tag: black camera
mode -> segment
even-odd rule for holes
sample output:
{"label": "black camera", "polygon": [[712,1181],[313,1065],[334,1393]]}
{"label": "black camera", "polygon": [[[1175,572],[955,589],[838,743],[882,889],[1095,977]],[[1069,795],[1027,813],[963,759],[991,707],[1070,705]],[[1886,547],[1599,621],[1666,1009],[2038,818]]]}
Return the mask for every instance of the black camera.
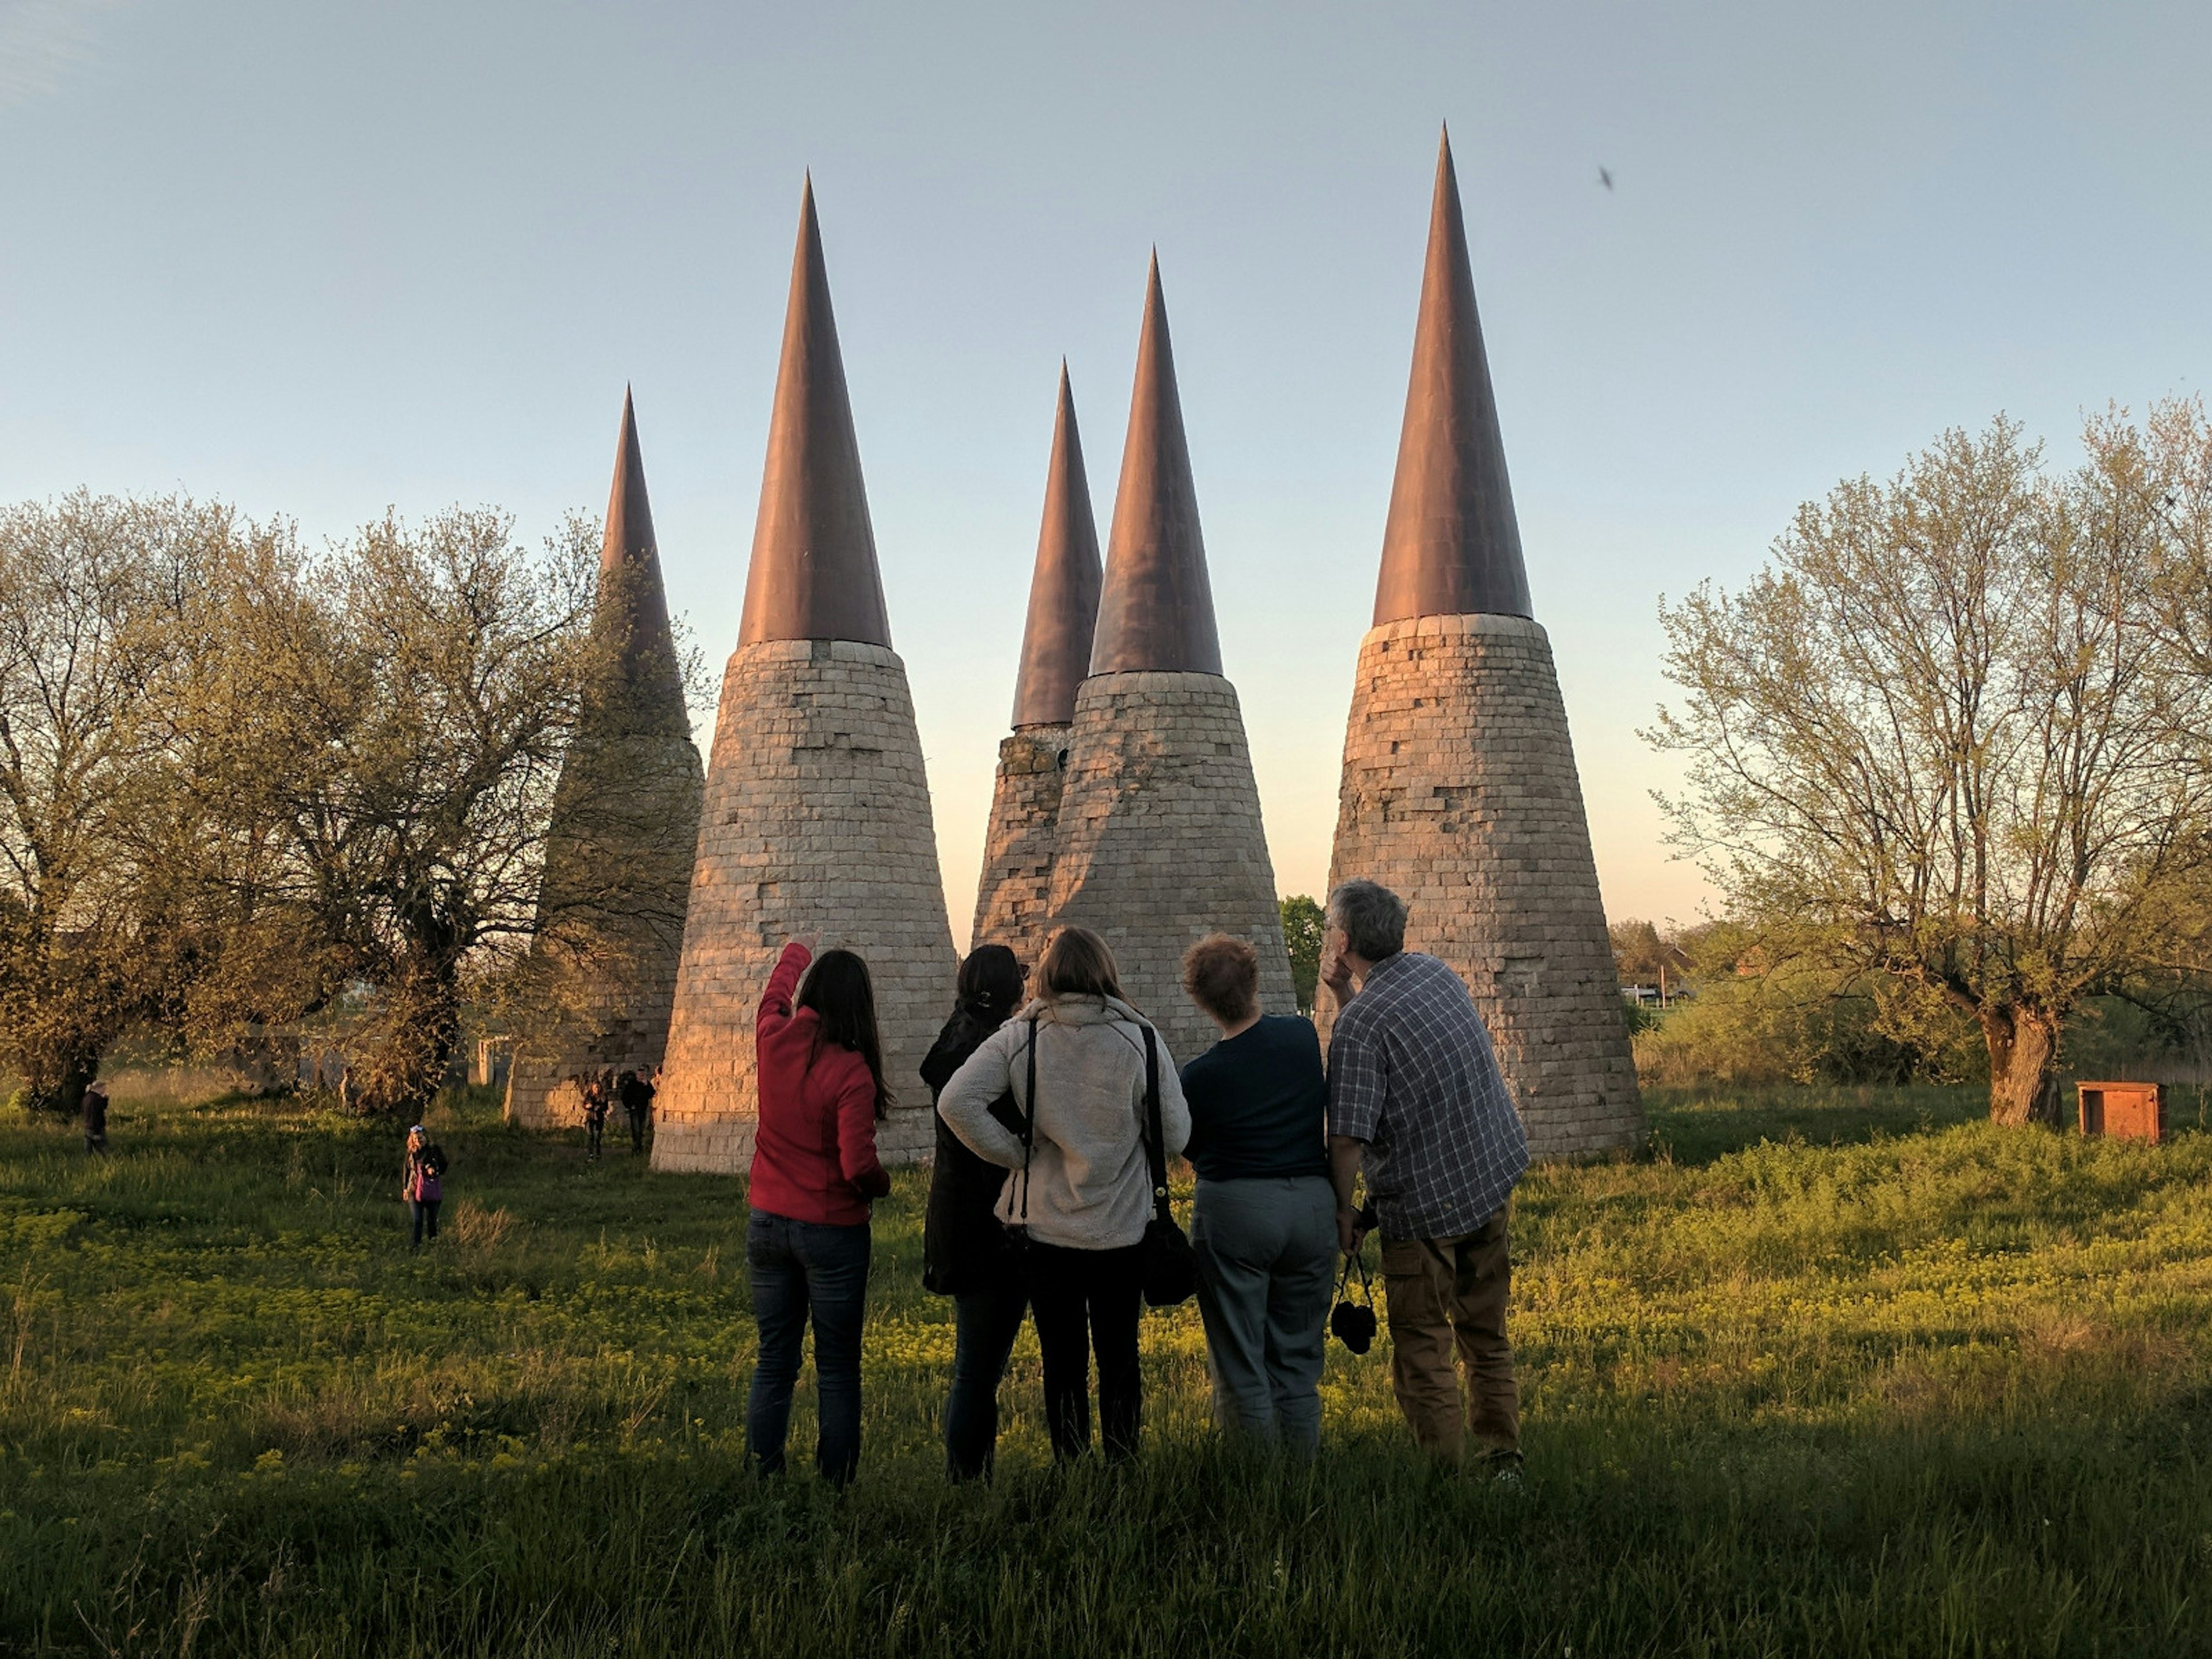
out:
{"label": "black camera", "polygon": [[[1362,1255],[1355,1254],[1346,1259],[1339,1280],[1339,1299],[1330,1315],[1329,1328],[1333,1334],[1355,1354],[1364,1355],[1370,1351],[1377,1331],[1377,1319],[1372,1305],[1372,1292]],[[1360,1302],[1354,1302],[1347,1293],[1354,1267],[1358,1270],[1362,1295]]]}

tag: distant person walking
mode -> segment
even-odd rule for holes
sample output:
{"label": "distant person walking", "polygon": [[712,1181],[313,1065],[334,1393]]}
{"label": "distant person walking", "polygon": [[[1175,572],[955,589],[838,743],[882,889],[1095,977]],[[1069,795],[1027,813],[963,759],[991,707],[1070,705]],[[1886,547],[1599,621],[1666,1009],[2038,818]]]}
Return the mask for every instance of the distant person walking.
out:
{"label": "distant person walking", "polygon": [[[1054,935],[1038,968],[1039,998],[986,1039],[945,1085],[938,1109],[956,1135],[982,1158],[1016,1171],[1005,1183],[995,1213],[1014,1231],[1042,1354],[1048,1427],[1057,1459],[1079,1457],[1091,1444],[1090,1368],[1096,1352],[1102,1441],[1109,1460],[1131,1457],[1139,1444],[1142,1389],[1138,1341],[1146,1228],[1153,1211],[1145,1139],[1149,1071],[1156,1075],[1164,1160],[1181,1153],[1190,1127],[1182,1091],[1167,1045],[1122,994],[1111,951],[1097,933],[1069,927]],[[1030,1146],[994,1112],[994,1104],[1011,1093],[1018,1118],[1032,1124]],[[1029,1089],[1031,1053],[1036,1059],[1036,1094]]]}
{"label": "distant person walking", "polygon": [[403,1169],[402,1196],[410,1206],[412,1229],[411,1248],[419,1248],[426,1236],[434,1241],[438,1232],[438,1218],[442,1198],[442,1182],[448,1164],[441,1148],[429,1139],[426,1127],[418,1123],[409,1129]]}
{"label": "distant person walking", "polygon": [[[1329,895],[1320,977],[1340,1008],[1331,1036],[1328,1080],[1329,1146],[1340,1247],[1356,1252],[1366,1224],[1353,1206],[1361,1164],[1380,1229],[1395,1394],[1419,1445],[1441,1458],[1458,1462],[1471,1434],[1495,1473],[1516,1478],[1520,1462],[1517,1390],[1506,1322],[1510,1289],[1507,1199],[1529,1160],[1522,1127],[1467,987],[1444,962],[1402,949],[1407,907],[1395,894],[1370,880],[1343,883]],[[1463,1413],[1455,1352],[1468,1373]]]}
{"label": "distant person walking", "polygon": [[584,1119],[587,1139],[587,1161],[599,1162],[602,1156],[605,1131],[611,1108],[607,1086],[603,1079],[599,1077],[586,1078],[580,1074],[578,1081],[582,1095]]}
{"label": "distant person walking", "polygon": [[[949,1476],[955,1480],[990,1475],[999,1426],[997,1395],[1027,1308],[1027,1294],[995,1208],[1008,1171],[968,1149],[940,1114],[935,1116],[935,1153],[925,1224],[924,1285],[933,1292],[955,1298],[956,1349],[944,1428]],[[959,966],[954,1011],[919,1069],[935,1102],[957,1071],[1021,1004],[1024,973],[1011,949],[988,943],[975,949]]]}
{"label": "distant person walking", "polygon": [[1321,1377],[1338,1244],[1327,1141],[1327,1092],[1318,1037],[1311,1021],[1260,1012],[1258,953],[1246,940],[1214,933],[1189,948],[1183,960],[1183,988],[1222,1032],[1221,1041],[1182,1067],[1182,1081],[1192,1125],[1185,1152],[1198,1176],[1192,1234],[1216,1418],[1224,1425],[1310,1457],[1319,1446]]}
{"label": "distant person walking", "polygon": [[641,1155],[645,1150],[645,1139],[651,1104],[656,1092],[653,1085],[634,1069],[622,1073],[617,1085],[617,1092],[628,1120],[634,1154]]}
{"label": "distant person walking", "polygon": [[95,1080],[86,1087],[81,1100],[82,1125],[88,1154],[104,1155],[108,1148],[106,1124],[108,1097],[106,1085]]}
{"label": "distant person walking", "polygon": [[757,1126],[750,1174],[747,1252],[748,1278],[760,1342],[746,1413],[747,1453],[763,1474],[781,1474],[805,1332],[811,1319],[818,1398],[816,1468],[833,1486],[848,1483],[857,1469],[860,1446],[861,1350],[866,1283],[872,1251],[871,1200],[890,1192],[890,1179],[877,1157],[874,1127],[890,1106],[870,975],[860,957],[834,949],[812,960],[810,944],[795,940],[786,946],[764,992],[757,1015]]}

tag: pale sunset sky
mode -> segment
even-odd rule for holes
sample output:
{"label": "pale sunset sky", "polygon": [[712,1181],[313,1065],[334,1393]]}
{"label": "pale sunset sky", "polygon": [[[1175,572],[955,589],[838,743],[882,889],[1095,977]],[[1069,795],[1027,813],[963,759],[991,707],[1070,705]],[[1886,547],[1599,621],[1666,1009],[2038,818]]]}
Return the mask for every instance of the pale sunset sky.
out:
{"label": "pale sunset sky", "polygon": [[1158,246],[1229,674],[1243,698],[1280,890],[1321,892],[1354,656],[1368,619],[1402,407],[1439,123],[1450,123],[1534,602],[1559,659],[1609,914],[1696,920],[1706,890],[1666,848],[1651,795],[1677,775],[1637,738],[1660,701],[1658,598],[1753,571],[1795,506],[1848,475],[1888,472],[1943,428],[2014,414],[2064,459],[2085,412],[2197,391],[2212,371],[2211,6],[2184,4],[812,4],[0,0],[0,500],[183,488],[332,538],[380,512],[495,502],[532,538],[605,498],[623,385],[633,385],[671,601],[715,665],[736,641],[803,170],[811,167],[894,632],[915,690],[956,935],[971,913],[996,745],[1006,726],[1060,358],[1069,360],[1102,538],[1110,518],[1148,252]]}

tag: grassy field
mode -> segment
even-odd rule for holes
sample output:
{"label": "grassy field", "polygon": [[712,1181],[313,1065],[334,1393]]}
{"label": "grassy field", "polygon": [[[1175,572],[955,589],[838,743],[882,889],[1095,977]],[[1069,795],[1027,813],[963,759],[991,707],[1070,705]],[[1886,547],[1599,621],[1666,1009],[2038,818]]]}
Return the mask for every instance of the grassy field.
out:
{"label": "grassy field", "polygon": [[907,1171],[878,1216],[862,1479],[840,1498],[805,1476],[761,1484],[740,1463],[741,1396],[750,1362],[738,1182],[647,1175],[623,1152],[591,1167],[574,1143],[506,1131],[484,1100],[455,1098],[433,1121],[453,1159],[447,1237],[416,1256],[404,1248],[395,1134],[332,1117],[239,1102],[118,1110],[108,1160],[89,1162],[62,1127],[0,1117],[0,1650],[109,1655],[1130,1654],[1953,1655],[2212,1653],[2212,1134],[2191,1127],[2160,1150],[1988,1128],[1969,1094],[1802,1091],[1735,1098],[1656,1095],[1653,1159],[1534,1173],[1517,1201],[1516,1327],[1527,1413],[1528,1487],[1520,1496],[1423,1468],[1394,1412],[1383,1355],[1330,1354],[1323,1457],[1310,1470],[1249,1462],[1210,1434],[1195,1312],[1146,1316],[1147,1448],[1133,1468],[1049,1468],[1029,1338],[1006,1393],[1012,1416],[994,1487],[948,1490],[934,1437],[951,1344],[948,1305],[920,1291],[921,1176]]}

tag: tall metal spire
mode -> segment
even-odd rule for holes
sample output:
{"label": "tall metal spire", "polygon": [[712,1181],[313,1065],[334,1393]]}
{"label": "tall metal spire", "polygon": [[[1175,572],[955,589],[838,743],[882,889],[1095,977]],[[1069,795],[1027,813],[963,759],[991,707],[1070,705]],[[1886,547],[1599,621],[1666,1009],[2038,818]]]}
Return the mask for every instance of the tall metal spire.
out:
{"label": "tall metal spire", "polygon": [[1012,716],[1014,727],[1065,725],[1073,720],[1076,689],[1089,670],[1100,597],[1101,556],[1066,361],[1062,362],[1042,520],[1033,574]]}
{"label": "tall metal spire", "polygon": [[633,390],[626,385],[611,495],[605,522],[601,567],[603,573],[639,562],[658,567],[657,546],[635,423]]}
{"label": "tall metal spire", "polygon": [[1481,613],[1531,617],[1530,597],[1476,303],[1460,198],[1447,131],[1441,143],[1413,357],[1373,618],[1375,625],[1419,616]]}
{"label": "tall metal spire", "polygon": [[810,176],[805,186],[777,385],[739,640],[740,646],[773,640],[832,639],[890,646],[890,637],[857,442],[830,299]]}
{"label": "tall metal spire", "polygon": [[1156,251],[1148,274],[1144,322],[1090,668],[1091,674],[1159,670],[1221,673],[1219,648],[1194,482],[1177,390]]}
{"label": "tall metal spire", "polygon": [[666,601],[630,391],[627,386],[605,521],[593,627],[600,643],[615,653],[616,683],[624,694],[619,703],[608,703],[626,729],[665,729],[689,737],[689,721]]}

